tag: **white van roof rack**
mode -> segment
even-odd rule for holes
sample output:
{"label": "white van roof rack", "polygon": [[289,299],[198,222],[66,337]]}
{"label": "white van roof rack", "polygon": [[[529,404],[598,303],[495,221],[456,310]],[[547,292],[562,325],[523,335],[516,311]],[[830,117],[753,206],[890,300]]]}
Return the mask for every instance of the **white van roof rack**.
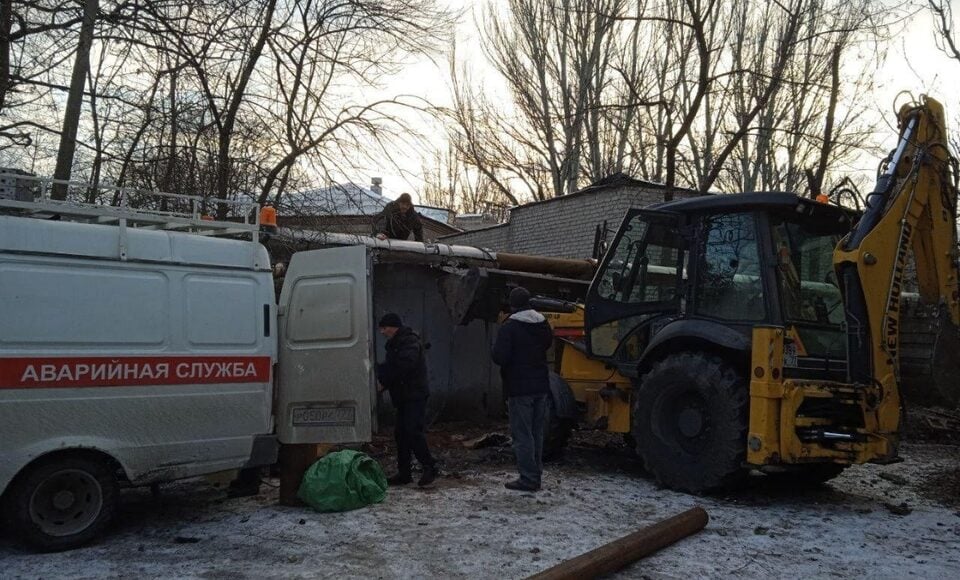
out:
{"label": "white van roof rack", "polygon": [[[176,231],[208,236],[235,237],[249,235],[252,241],[257,241],[260,228],[259,205],[252,201],[224,200],[132,188],[103,185],[94,186],[86,183],[53,179],[17,173],[0,173],[0,184],[14,186],[0,188],[0,214],[119,226],[124,229],[130,227],[154,230]],[[54,200],[49,197],[53,187],[62,184],[71,189],[87,192],[95,189],[99,193],[112,194],[113,205],[83,202]],[[215,220],[204,212],[216,214],[219,208],[233,209],[238,221]],[[131,198],[144,207],[130,207]]]}

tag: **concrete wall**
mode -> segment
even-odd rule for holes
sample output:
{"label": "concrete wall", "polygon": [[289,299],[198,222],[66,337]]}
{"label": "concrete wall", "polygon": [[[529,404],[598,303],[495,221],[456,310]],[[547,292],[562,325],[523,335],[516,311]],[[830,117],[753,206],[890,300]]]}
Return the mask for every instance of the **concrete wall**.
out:
{"label": "concrete wall", "polygon": [[[476,320],[465,326],[455,326],[449,315],[439,292],[438,282],[443,273],[431,268],[415,265],[381,263],[375,266],[373,308],[374,324],[386,312],[397,312],[405,323],[420,335],[425,346],[431,395],[428,404],[428,419],[444,421],[471,420],[499,417],[503,412],[502,390],[498,369],[490,360],[490,348],[497,329],[496,325]],[[388,395],[383,394],[378,405],[379,417],[391,423],[393,411]],[[377,334],[376,349],[378,362],[383,362],[385,338]]]}
{"label": "concrete wall", "polygon": [[511,230],[510,224],[499,225],[467,232],[445,236],[441,237],[438,241],[442,243],[463,245],[479,247],[491,249],[498,251],[509,251],[510,246]]}
{"label": "concrete wall", "polygon": [[[636,207],[643,207],[663,201],[663,189],[655,186],[621,185],[588,188],[562,197],[517,207],[511,210],[509,222],[501,226],[445,236],[439,240],[445,243],[478,246],[500,251],[558,257],[577,258],[591,258],[597,226],[606,221],[614,232],[620,224],[627,210]],[[688,194],[678,192],[678,198]]]}

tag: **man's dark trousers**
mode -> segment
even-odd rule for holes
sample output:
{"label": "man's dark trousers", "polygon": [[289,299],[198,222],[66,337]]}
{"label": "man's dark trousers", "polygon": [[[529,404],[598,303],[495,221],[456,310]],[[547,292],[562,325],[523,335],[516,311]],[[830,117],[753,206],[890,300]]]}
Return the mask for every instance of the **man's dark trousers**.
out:
{"label": "man's dark trousers", "polygon": [[398,474],[405,477],[410,476],[411,472],[411,455],[415,456],[424,469],[432,469],[435,465],[435,461],[430,453],[424,433],[425,429],[426,399],[419,399],[404,402],[396,406],[395,438],[397,445],[397,454]]}
{"label": "man's dark trousers", "polygon": [[516,396],[508,398],[508,410],[513,446],[521,482],[539,488],[543,469],[542,454],[544,439],[546,400],[547,394]]}

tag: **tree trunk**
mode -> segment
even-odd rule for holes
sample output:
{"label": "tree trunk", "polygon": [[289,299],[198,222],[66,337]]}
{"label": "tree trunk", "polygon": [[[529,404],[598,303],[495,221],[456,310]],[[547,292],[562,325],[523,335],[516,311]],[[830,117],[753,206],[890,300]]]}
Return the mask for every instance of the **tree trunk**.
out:
{"label": "tree trunk", "polygon": [[[83,17],[64,117],[54,177],[57,180],[70,180],[79,122],[82,107],[83,93],[89,68],[89,56],[98,9],[99,0],[85,0]],[[53,187],[51,198],[59,200],[66,200],[68,189],[67,184],[58,184]]]}
{"label": "tree trunk", "polygon": [[[268,0],[264,13],[262,23],[257,38],[248,55],[248,60],[242,69],[219,132],[219,139],[217,157],[217,174],[216,195],[218,200],[227,200],[231,175],[230,160],[230,154],[233,130],[235,126],[239,109],[246,94],[246,88],[264,48],[271,29],[276,4],[276,0]],[[225,219],[229,212],[227,204],[217,204],[215,212],[218,219]]]}
{"label": "tree trunk", "polygon": [[12,25],[12,1],[5,1],[0,2],[0,114],[3,111],[7,92],[11,86],[10,79],[10,33]]}
{"label": "tree trunk", "polygon": [[824,127],[823,142],[817,167],[809,176],[810,198],[816,198],[822,191],[823,183],[833,146],[833,131],[840,89],[840,60],[842,52],[842,44],[838,41],[834,48],[831,60],[831,89],[827,114]]}
{"label": "tree trunk", "polygon": [[[169,156],[159,189],[164,192],[174,192],[173,179],[177,163],[179,128],[179,115],[177,99],[177,85],[179,70],[179,61],[175,67],[170,67],[171,71],[169,85],[170,127],[170,135]],[[161,211],[168,211],[169,198],[161,196]],[[157,85],[161,81],[158,76]]]}

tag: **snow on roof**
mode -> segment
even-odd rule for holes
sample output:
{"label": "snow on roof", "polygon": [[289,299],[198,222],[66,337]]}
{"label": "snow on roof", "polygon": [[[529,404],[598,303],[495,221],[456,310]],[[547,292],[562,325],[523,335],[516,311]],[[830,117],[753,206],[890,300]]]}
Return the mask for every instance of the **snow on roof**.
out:
{"label": "snow on roof", "polygon": [[364,187],[351,183],[345,183],[318,188],[288,193],[281,198],[280,211],[293,215],[376,215],[383,209],[390,200],[382,195]]}
{"label": "snow on roof", "polygon": [[[306,216],[315,215],[372,216],[378,214],[392,200],[367,188],[351,183],[345,183],[288,193],[281,198],[280,210],[283,214]],[[428,206],[415,205],[416,210],[423,216],[444,224],[450,224],[450,210]]]}
{"label": "snow on roof", "polygon": [[451,219],[451,211],[447,209],[429,206],[422,206],[419,205],[415,206],[416,210],[420,215],[448,225]]}

